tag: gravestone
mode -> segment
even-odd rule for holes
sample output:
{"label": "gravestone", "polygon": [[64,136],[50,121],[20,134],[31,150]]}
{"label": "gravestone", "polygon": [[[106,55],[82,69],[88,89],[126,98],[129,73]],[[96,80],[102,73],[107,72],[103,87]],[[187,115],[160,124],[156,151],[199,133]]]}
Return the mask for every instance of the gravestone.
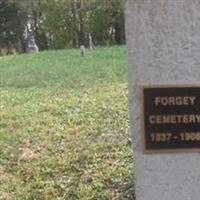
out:
{"label": "gravestone", "polygon": [[86,46],[82,45],[80,47],[80,54],[83,58],[85,55],[85,47]]}
{"label": "gravestone", "polygon": [[26,33],[26,42],[27,40],[26,51],[28,53],[35,53],[39,52],[39,49],[36,43],[33,30],[32,31],[31,25],[32,24],[28,23],[25,31]]}
{"label": "gravestone", "polygon": [[129,59],[129,93],[130,119],[135,161],[136,200],[196,200],[200,198],[200,156],[199,152],[200,148],[200,125],[199,121],[200,111],[200,25],[200,0],[127,0],[125,4],[126,10],[126,31]]}

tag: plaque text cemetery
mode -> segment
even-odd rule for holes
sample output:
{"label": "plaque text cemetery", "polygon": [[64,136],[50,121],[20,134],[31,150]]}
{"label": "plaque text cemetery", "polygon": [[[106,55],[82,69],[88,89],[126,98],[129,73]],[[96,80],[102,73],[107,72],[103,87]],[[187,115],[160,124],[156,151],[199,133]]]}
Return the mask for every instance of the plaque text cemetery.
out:
{"label": "plaque text cemetery", "polygon": [[176,151],[183,151],[181,150],[190,151],[200,151],[200,87],[184,86],[170,86],[166,87],[142,87],[141,91],[142,99],[142,116],[143,121],[142,123],[144,152]]}

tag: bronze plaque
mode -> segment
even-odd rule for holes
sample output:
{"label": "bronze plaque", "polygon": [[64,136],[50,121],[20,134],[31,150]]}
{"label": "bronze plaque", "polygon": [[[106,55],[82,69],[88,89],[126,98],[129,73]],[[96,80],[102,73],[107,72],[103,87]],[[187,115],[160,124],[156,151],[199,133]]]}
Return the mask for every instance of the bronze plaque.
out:
{"label": "bronze plaque", "polygon": [[153,86],[151,87],[142,87],[141,91],[142,95],[142,118],[143,140],[144,152],[149,153],[158,152],[169,152],[184,151],[188,152],[195,151],[200,151],[200,86]]}

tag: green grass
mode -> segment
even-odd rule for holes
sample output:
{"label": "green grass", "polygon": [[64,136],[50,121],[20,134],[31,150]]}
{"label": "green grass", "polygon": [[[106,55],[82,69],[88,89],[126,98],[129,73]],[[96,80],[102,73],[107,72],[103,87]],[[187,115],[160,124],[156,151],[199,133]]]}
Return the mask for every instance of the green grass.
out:
{"label": "green grass", "polygon": [[122,47],[117,47],[113,48],[104,48],[98,49],[94,52],[88,52],[85,58],[79,57],[79,51],[75,50],[68,50],[47,52],[43,52],[38,54],[32,55],[11,56],[5,57],[0,57],[0,72],[1,76],[0,87],[12,87],[16,88],[33,87],[56,87],[54,86],[65,87],[66,89],[79,88],[86,88],[96,85],[102,84],[102,82],[107,83],[124,83],[126,78],[126,68],[127,66],[125,58],[126,54],[126,49]]}
{"label": "green grass", "polygon": [[134,199],[133,194],[132,153],[128,138],[128,134],[127,85],[127,66],[126,59],[127,53],[125,47],[99,48],[93,52],[88,51],[86,57],[80,58],[78,50],[69,50],[42,52],[38,54],[14,56],[0,57],[0,139],[0,200],[101,200]]}

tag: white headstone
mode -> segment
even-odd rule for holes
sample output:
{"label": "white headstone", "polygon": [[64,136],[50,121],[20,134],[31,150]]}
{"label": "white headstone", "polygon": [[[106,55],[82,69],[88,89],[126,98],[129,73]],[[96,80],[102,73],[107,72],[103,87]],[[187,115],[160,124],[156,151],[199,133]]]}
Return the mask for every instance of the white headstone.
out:
{"label": "white headstone", "polygon": [[80,47],[80,53],[82,57],[85,56],[85,47],[86,46],[82,45]]}
{"label": "white headstone", "polygon": [[26,52],[29,53],[35,53],[39,52],[39,49],[36,43],[33,30],[32,29],[30,21],[29,23],[28,21],[25,32],[26,44],[27,42],[26,47]]}
{"label": "white headstone", "polygon": [[200,154],[195,152],[169,153],[144,154],[142,148],[142,138],[140,110],[141,100],[139,86],[143,85],[190,84],[195,84],[200,83],[200,0],[126,0],[126,22],[127,42],[129,54],[129,94],[131,131],[133,135],[133,142],[135,162],[136,192],[136,200],[196,200],[200,199]]}

